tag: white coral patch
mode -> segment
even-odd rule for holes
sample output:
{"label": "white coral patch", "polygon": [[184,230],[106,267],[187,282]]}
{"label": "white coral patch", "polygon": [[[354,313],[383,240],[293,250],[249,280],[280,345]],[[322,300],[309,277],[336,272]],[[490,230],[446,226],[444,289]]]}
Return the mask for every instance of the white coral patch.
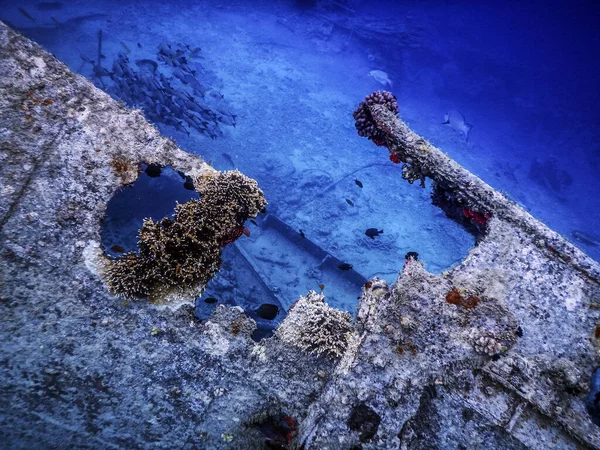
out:
{"label": "white coral patch", "polygon": [[41,77],[45,75],[45,72],[46,64],[42,57],[33,57],[32,60],[35,65],[36,66],[31,69],[30,70],[30,75],[33,77]]}
{"label": "white coral patch", "polygon": [[15,188],[11,185],[7,185],[1,188],[3,189],[0,192],[1,194],[6,195],[10,195],[14,193],[15,192]]}
{"label": "white coral patch", "polygon": [[564,298],[565,306],[568,311],[572,311],[578,308],[581,303],[583,299],[583,293],[582,289],[584,285],[583,279],[577,277],[573,277],[566,282],[557,287],[562,294]]}
{"label": "white coral patch", "polygon": [[208,354],[217,357],[222,357],[229,351],[230,343],[224,334],[221,326],[213,322],[207,321],[205,330],[203,334],[207,339],[203,342]]}
{"label": "white coral patch", "polygon": [[92,240],[90,240],[82,251],[82,255],[84,263],[88,270],[96,275],[101,276],[105,272],[105,268],[109,261],[104,255],[99,242]]}

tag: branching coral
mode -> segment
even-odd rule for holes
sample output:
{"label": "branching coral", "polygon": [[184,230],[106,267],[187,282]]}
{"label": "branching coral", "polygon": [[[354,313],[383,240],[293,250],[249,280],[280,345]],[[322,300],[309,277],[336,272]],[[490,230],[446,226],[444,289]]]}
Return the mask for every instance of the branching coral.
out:
{"label": "branching coral", "polygon": [[263,194],[255,181],[236,171],[221,173],[212,173],[194,180],[202,199],[176,205],[174,219],[165,218],[158,222],[148,219],[144,221],[138,237],[139,254],[129,253],[112,261],[106,272],[107,283],[113,293],[127,297],[149,297],[157,299],[171,293],[184,292],[190,290],[203,290],[204,286],[218,271],[221,261],[221,247],[237,238],[245,220],[255,216],[267,205]]}
{"label": "branching coral", "polygon": [[323,294],[318,294],[314,291],[309,291],[308,295],[299,299],[290,311],[288,316],[277,330],[276,334],[282,341],[297,347],[304,352],[336,358],[343,354],[347,346],[349,336],[353,331],[350,314],[330,307],[325,303]]}

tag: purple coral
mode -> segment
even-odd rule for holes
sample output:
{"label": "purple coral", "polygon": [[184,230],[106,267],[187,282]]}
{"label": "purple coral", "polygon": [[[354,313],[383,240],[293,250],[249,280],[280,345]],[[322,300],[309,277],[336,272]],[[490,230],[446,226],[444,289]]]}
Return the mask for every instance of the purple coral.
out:
{"label": "purple coral", "polygon": [[369,107],[378,104],[384,105],[388,109],[396,115],[398,112],[398,104],[395,96],[390,91],[375,91],[365,97],[364,101],[359,104],[358,108],[354,111],[353,116],[355,120],[355,126],[360,136],[366,137],[373,141],[378,145],[383,145],[383,134],[378,130],[377,125],[373,119],[370,112]]}

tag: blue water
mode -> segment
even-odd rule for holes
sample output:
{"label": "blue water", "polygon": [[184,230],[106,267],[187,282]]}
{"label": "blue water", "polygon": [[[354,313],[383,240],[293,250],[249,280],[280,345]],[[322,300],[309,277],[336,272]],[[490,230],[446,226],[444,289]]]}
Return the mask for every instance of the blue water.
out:
{"label": "blue water", "polygon": [[[224,252],[224,271],[207,291],[226,303],[279,302],[282,308],[321,283],[330,304],[352,311],[360,281],[376,275],[393,282],[408,251],[416,251],[429,270],[438,274],[460,261],[474,245],[474,238],[429,202],[430,184],[424,189],[401,180],[399,167],[388,160],[388,152],[357,135],[351,113],[368,92],[388,88],[398,97],[401,117],[416,131],[487,182],[504,193],[600,261],[599,205],[600,171],[600,65],[599,7],[583,2],[481,2],[393,2],[339,1],[225,2],[143,2],[122,0],[65,2],[0,1],[0,16],[112,95],[145,112],[147,117],[184,149],[208,160],[219,170],[237,168],[258,181],[269,202],[268,211],[276,221],[248,225],[251,236],[239,238],[237,250]],[[102,66],[109,71],[117,58],[126,58],[140,83],[123,83],[93,74],[98,52],[98,30],[102,30]],[[473,127],[468,138],[441,122],[448,110],[459,110]],[[207,115],[184,106],[190,97],[201,98],[213,114]],[[393,85],[385,86],[367,74],[373,70],[386,71]],[[342,273],[332,261],[352,263],[352,274]],[[139,91],[153,88],[162,91],[144,102]],[[373,240],[363,233],[372,226],[385,232]],[[587,240],[577,240],[573,231],[586,232]],[[173,60],[185,55],[185,71]],[[301,228],[309,245],[297,240]],[[20,7],[36,20],[26,18]]]}

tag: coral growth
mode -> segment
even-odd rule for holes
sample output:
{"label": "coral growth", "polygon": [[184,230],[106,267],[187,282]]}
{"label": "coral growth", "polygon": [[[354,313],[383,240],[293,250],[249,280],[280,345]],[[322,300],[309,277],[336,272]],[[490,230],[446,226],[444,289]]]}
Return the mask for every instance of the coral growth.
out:
{"label": "coral growth", "polygon": [[[411,184],[418,180],[419,180],[421,187],[425,188],[425,176],[417,166],[411,166],[407,164],[403,164],[402,169],[402,178],[406,180]],[[396,152],[390,155],[390,159],[395,163],[400,162],[400,160]],[[392,156],[395,156],[395,159],[392,159]]]}
{"label": "coral growth", "polygon": [[479,297],[475,296],[476,295],[463,296],[459,290],[454,286],[446,295],[446,301],[451,304],[461,306],[467,309],[472,309],[476,307],[480,301]]}
{"label": "coral growth", "polygon": [[487,213],[482,213],[474,211],[472,209],[464,207],[462,212],[464,217],[471,220],[476,224],[481,226],[485,226],[489,218],[489,214]]}
{"label": "coral growth", "polygon": [[484,354],[491,356],[496,355],[502,352],[504,348],[503,348],[502,344],[492,337],[486,336],[482,336],[475,340],[473,344],[475,351],[479,353]]}
{"label": "coral growth", "polygon": [[347,347],[348,337],[353,331],[350,314],[330,307],[324,301],[324,294],[313,291],[309,291],[308,295],[300,298],[289,312],[288,316],[277,330],[276,335],[284,342],[297,347],[304,352],[331,357],[340,357]]}
{"label": "coral growth", "polygon": [[[246,443],[252,442],[252,436],[257,435],[257,441],[263,444],[260,448],[275,449],[295,448],[290,445],[294,439],[298,434],[298,420],[294,417],[280,412],[275,414],[262,414],[254,418],[245,424],[244,436],[249,439]],[[250,445],[246,448],[259,448],[257,447],[252,447]]]}
{"label": "coral growth", "polygon": [[203,290],[204,286],[217,272],[221,263],[221,247],[240,236],[239,230],[245,220],[256,216],[266,205],[263,193],[258,187],[256,182],[237,171],[221,173],[211,173],[194,180],[202,199],[176,205],[174,218],[165,218],[157,222],[147,218],[144,222],[138,236],[139,254],[128,253],[112,261],[106,272],[107,283],[113,293],[127,297],[149,297],[156,299],[170,293],[182,293],[188,290]]}
{"label": "coral growth", "polygon": [[493,215],[492,211],[486,210],[486,208],[479,204],[475,204],[467,199],[463,194],[457,191],[453,187],[440,183],[434,183],[431,196],[433,205],[440,207],[444,211],[447,216],[462,225],[479,240],[486,234],[489,221]]}
{"label": "coral growth", "polygon": [[366,137],[371,140],[377,145],[381,146],[385,146],[384,136],[379,130],[370,112],[369,107],[378,104],[383,105],[395,114],[399,113],[397,99],[391,92],[385,91],[375,91],[365,97],[364,101],[359,104],[358,108],[354,111],[353,116],[355,120],[355,126],[360,136]]}

